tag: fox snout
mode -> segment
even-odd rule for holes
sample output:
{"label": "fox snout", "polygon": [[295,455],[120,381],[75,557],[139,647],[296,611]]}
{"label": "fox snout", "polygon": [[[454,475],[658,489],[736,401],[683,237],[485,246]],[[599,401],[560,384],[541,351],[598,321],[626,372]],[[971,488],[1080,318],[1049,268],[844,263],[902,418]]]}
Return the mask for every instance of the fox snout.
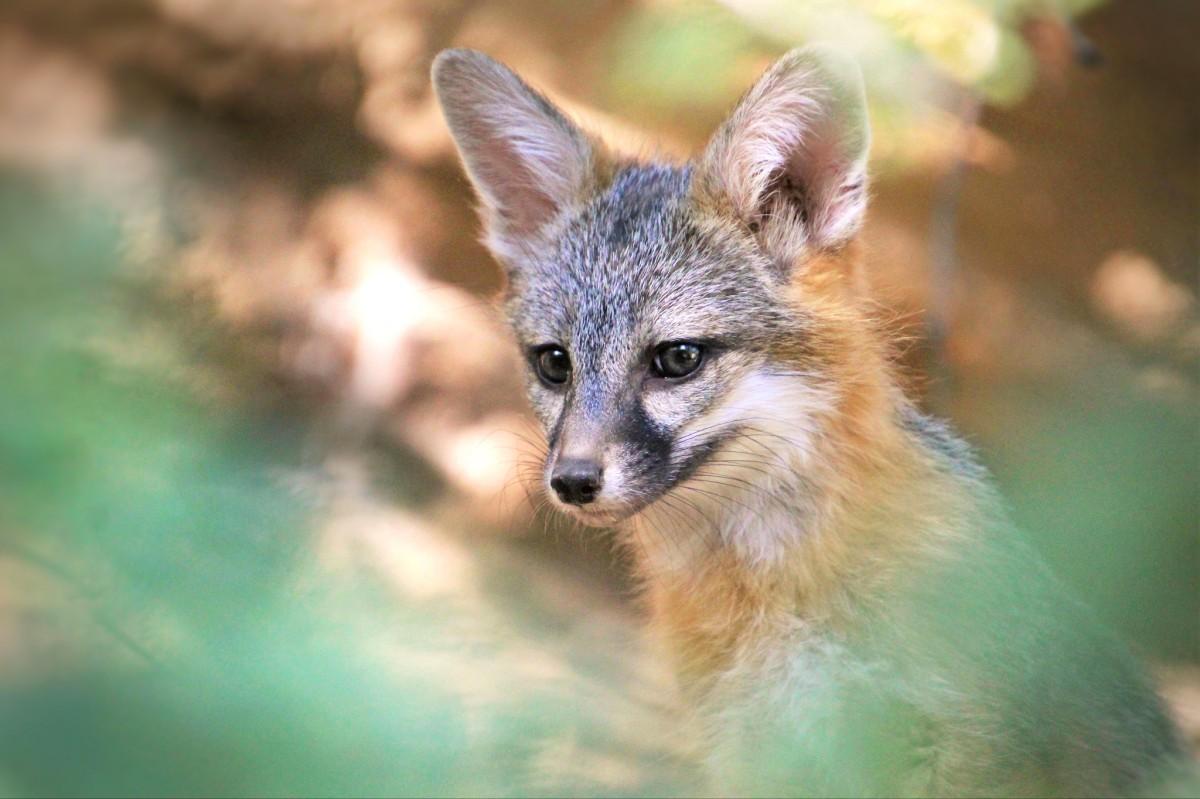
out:
{"label": "fox snout", "polygon": [[606,412],[597,412],[609,404],[593,398],[595,404],[590,413],[579,406],[590,403],[565,401],[560,422],[551,434],[550,451],[546,462],[545,479],[552,496],[570,508],[586,515],[618,516],[628,513],[630,497],[625,495],[626,480],[622,479],[623,463],[628,461],[628,446],[621,434],[621,415],[615,405]]}

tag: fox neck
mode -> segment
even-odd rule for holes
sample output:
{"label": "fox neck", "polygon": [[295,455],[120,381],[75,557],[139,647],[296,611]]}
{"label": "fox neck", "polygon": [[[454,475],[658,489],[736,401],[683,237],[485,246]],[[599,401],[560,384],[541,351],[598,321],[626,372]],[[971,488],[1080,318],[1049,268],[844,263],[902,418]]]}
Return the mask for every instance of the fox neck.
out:
{"label": "fox neck", "polygon": [[972,487],[938,464],[918,438],[901,421],[911,410],[881,349],[866,341],[815,389],[811,378],[801,374],[774,378],[771,415],[761,414],[752,432],[735,438],[714,457],[712,463],[634,520],[629,532],[654,627],[673,654],[685,684],[700,685],[741,653],[764,652],[771,642],[811,634],[837,634],[848,629],[863,610],[886,602],[888,593],[918,559],[948,547],[970,528],[979,508]]}

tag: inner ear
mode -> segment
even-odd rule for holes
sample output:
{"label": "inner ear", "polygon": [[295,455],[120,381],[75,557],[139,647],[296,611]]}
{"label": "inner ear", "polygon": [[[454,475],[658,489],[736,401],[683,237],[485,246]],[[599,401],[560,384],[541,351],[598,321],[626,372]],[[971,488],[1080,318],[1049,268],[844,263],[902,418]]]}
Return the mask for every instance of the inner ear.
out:
{"label": "inner ear", "polygon": [[800,224],[808,225],[809,216],[806,206],[806,194],[803,182],[790,166],[779,168],[770,173],[764,193],[763,202],[759,205],[758,212],[750,226],[753,232],[761,232],[764,224],[778,218],[781,213],[793,218]]}

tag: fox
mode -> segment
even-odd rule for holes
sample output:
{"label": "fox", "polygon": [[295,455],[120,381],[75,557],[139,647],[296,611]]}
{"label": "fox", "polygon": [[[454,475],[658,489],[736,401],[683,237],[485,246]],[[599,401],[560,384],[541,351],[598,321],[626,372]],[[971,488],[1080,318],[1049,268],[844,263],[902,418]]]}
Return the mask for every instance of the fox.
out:
{"label": "fox", "polygon": [[432,63],[433,88],[479,205],[484,242],[506,276],[501,303],[523,357],[528,398],[548,442],[541,481],[552,506],[587,526],[615,528],[631,557],[648,625],[677,678],[682,717],[695,733],[710,792],[748,795],[1123,795],[1145,790],[1181,755],[1180,737],[1146,672],[1130,649],[1063,588],[1017,531],[984,467],[964,440],[909,399],[890,335],[869,289],[861,232],[868,204],[869,120],[863,78],[853,59],[820,44],[784,54],[744,95],[698,156],[683,163],[616,154],[506,66],[475,50],[445,49]]}

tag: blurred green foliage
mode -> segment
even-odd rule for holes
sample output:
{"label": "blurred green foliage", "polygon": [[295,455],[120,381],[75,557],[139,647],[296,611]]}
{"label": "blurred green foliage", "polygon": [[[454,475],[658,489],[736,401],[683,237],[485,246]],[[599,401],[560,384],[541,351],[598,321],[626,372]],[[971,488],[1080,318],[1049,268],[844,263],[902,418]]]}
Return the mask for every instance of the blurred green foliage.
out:
{"label": "blurred green foliage", "polygon": [[1130,389],[1128,378],[1106,369],[1081,368],[1070,383],[1055,387],[1008,386],[1000,392],[1011,415],[1013,445],[991,456],[1016,522],[1028,532],[1033,543],[1055,572],[1108,623],[1155,658],[1195,662],[1200,656],[1200,498],[1195,481],[1200,471],[1200,410],[1193,404],[1157,400]]}
{"label": "blurred green foliage", "polygon": [[[396,735],[408,726],[399,720],[425,711],[403,696],[389,696],[376,677],[300,629],[310,625],[287,584],[308,539],[306,514],[272,476],[272,468],[291,457],[295,436],[259,421],[216,415],[158,376],[114,365],[102,345],[120,341],[130,294],[122,289],[118,230],[103,209],[74,207],[8,179],[0,196],[0,314],[6,378],[0,388],[2,552],[58,573],[114,630],[134,626],[120,635],[137,657],[84,663],[24,688],[6,686],[0,696],[1,766],[13,791],[38,794],[277,793],[383,789],[382,776],[405,773],[416,793],[430,788],[447,765],[422,750],[455,733],[452,724],[438,723],[437,736],[416,738],[410,752],[396,751],[365,730],[388,725]],[[324,717],[332,734],[313,735],[312,720]],[[347,756],[357,761],[353,771],[331,767]],[[155,629],[171,643],[144,640]]]}

